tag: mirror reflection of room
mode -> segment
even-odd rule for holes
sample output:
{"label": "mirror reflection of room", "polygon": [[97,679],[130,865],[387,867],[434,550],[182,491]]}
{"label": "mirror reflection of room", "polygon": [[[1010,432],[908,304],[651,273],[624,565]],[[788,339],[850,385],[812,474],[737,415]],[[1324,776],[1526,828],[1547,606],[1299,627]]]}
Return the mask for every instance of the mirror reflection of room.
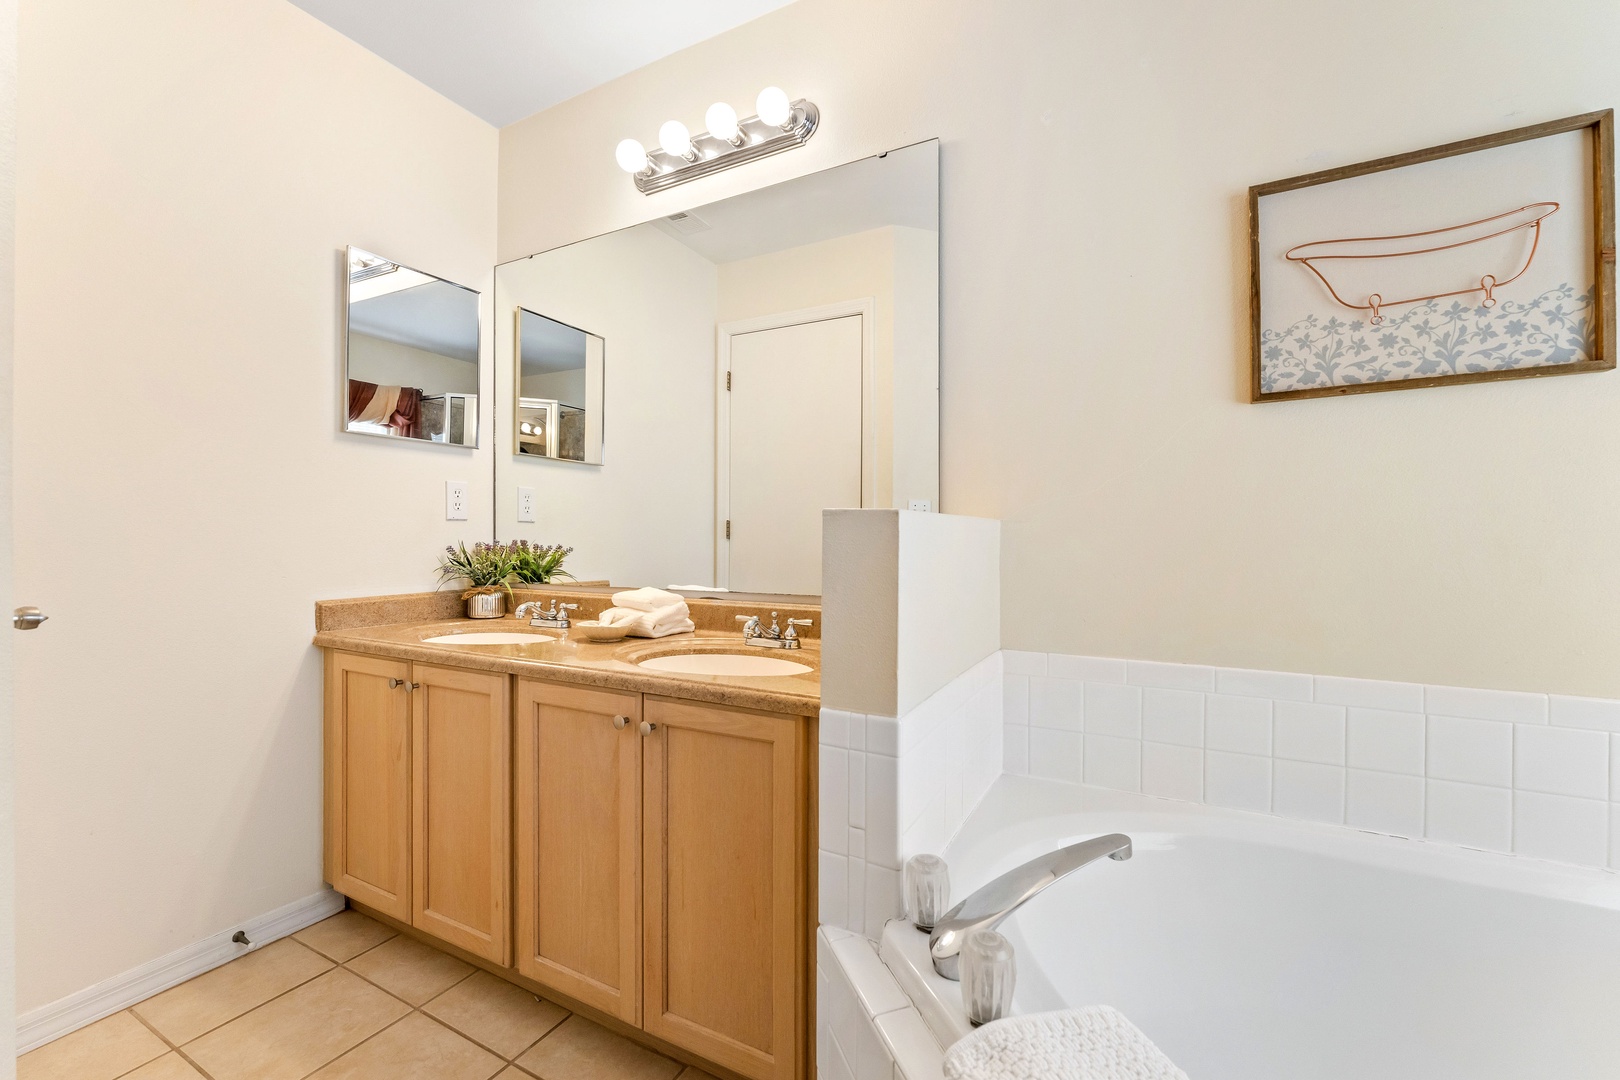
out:
{"label": "mirror reflection of room", "polygon": [[346,411],[343,430],[353,433],[466,446],[477,445],[478,392],[480,383],[478,292],[409,268],[369,252],[350,247],[347,256]]}
{"label": "mirror reflection of room", "polygon": [[517,312],[519,395],[517,401],[516,434],[517,454],[600,465],[602,461],[602,395],[605,340],[601,337],[520,307]]}
{"label": "mirror reflection of room", "polygon": [[[497,458],[498,533],[576,546],[579,575],[621,583],[694,586],[740,592],[820,594],[821,514],[826,508],[883,507],[934,509],[938,501],[938,144],[926,142],[686,211],[497,267],[496,308],[517,318],[497,320],[497,355],[514,355],[502,332],[519,337],[520,363],[496,389],[515,398],[516,453]],[[614,362],[602,380],[612,412],[601,470],[560,470],[541,459],[566,458],[566,404],[589,342],[613,341]],[[533,488],[540,508],[533,521],[518,520],[517,488]],[[657,544],[644,543],[649,522],[656,522]]]}

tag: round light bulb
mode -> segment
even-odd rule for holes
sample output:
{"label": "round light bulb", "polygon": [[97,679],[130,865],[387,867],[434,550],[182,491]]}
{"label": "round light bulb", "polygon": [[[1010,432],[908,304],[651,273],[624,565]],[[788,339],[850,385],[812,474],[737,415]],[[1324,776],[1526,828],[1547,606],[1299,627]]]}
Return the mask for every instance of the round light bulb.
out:
{"label": "round light bulb", "polygon": [[628,173],[635,174],[642,172],[647,168],[648,162],[646,151],[640,142],[633,139],[625,139],[618,144],[615,153],[615,158],[620,168]]}
{"label": "round light bulb", "polygon": [[709,134],[715,138],[728,142],[734,141],[739,133],[739,124],[737,112],[726,102],[716,102],[709,107],[705,115],[705,121]]}
{"label": "round light bulb", "polygon": [[789,122],[793,111],[789,100],[785,92],[779,88],[772,86],[761,91],[756,100],[756,109],[759,119],[766,124],[781,127]]}
{"label": "round light bulb", "polygon": [[675,157],[684,158],[689,157],[692,153],[690,134],[686,126],[678,120],[669,120],[662,125],[659,132],[660,146],[665,153]]}

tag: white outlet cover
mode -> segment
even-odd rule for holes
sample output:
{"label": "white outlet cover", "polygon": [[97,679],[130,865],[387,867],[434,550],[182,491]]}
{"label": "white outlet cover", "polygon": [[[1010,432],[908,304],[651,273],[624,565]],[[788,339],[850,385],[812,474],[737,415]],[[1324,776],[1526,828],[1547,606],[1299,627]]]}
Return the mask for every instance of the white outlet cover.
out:
{"label": "white outlet cover", "polygon": [[517,522],[522,523],[536,523],[536,509],[534,488],[519,486],[517,490]]}
{"label": "white outlet cover", "polygon": [[931,512],[932,508],[931,504],[931,500],[923,499],[913,499],[909,501],[909,510],[917,512]]}
{"label": "white outlet cover", "polygon": [[469,520],[467,483],[463,481],[446,481],[446,520],[453,521]]}

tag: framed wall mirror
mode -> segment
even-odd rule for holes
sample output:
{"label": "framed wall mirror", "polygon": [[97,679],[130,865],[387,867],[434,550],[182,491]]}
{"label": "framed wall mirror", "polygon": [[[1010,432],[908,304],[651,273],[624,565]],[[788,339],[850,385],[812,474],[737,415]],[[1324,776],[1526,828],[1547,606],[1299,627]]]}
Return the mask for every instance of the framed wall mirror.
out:
{"label": "framed wall mirror", "polygon": [[602,465],[603,428],[604,338],[519,306],[516,311],[515,345],[516,409],[514,428],[517,454],[594,465]]}
{"label": "framed wall mirror", "polygon": [[[856,507],[937,508],[939,491],[939,143],[930,140],[501,265],[495,274],[496,334],[498,418],[514,417],[513,451],[496,455],[497,535],[574,546],[570,567],[579,577],[622,585],[691,586],[701,592],[820,594],[822,509]],[[583,458],[576,453],[570,426],[584,434]],[[614,362],[601,361],[609,342]],[[600,468],[572,468],[581,459]]]}
{"label": "framed wall mirror", "polygon": [[410,268],[352,246],[346,250],[344,362],[345,401],[341,403],[340,430],[355,434],[470,447],[478,445],[478,398],[480,383],[479,292]]}

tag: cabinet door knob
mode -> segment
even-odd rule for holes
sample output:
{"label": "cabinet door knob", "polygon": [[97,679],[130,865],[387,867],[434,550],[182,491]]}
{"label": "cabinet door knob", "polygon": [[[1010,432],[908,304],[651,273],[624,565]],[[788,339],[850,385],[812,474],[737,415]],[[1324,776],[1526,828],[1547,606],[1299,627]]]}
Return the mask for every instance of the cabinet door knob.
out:
{"label": "cabinet door knob", "polygon": [[388,680],[389,689],[395,689],[404,684],[404,680],[390,677]]}
{"label": "cabinet door knob", "polygon": [[420,688],[421,684],[417,682],[408,682],[405,687],[409,693]]}
{"label": "cabinet door knob", "polygon": [[639,725],[639,729],[642,736],[648,736],[652,734],[656,731],[657,727],[655,723],[643,720]]}
{"label": "cabinet door knob", "polygon": [[619,715],[615,715],[612,722],[616,729],[621,730],[627,727],[630,722],[628,716]]}

